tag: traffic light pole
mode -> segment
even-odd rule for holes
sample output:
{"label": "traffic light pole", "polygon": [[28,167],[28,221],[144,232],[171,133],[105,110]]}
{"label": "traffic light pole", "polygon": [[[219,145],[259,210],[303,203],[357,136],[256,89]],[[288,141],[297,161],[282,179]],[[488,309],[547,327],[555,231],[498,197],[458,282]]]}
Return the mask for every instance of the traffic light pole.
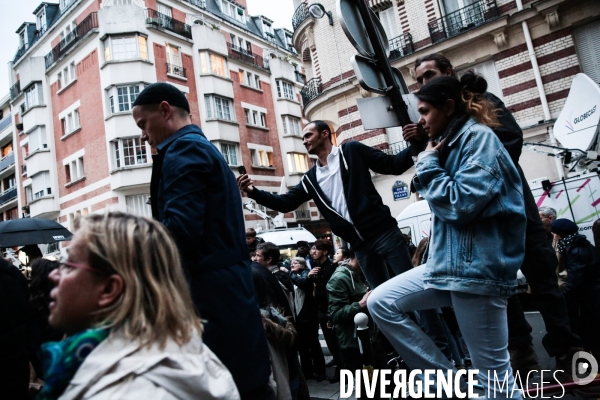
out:
{"label": "traffic light pole", "polygon": [[404,126],[411,123],[400,89],[396,82],[384,47],[380,40],[371,17],[366,0],[355,0],[362,18],[368,35],[375,53],[375,61],[383,75],[387,86],[386,90],[386,94],[390,99],[392,104],[393,110],[396,114],[402,126]]}

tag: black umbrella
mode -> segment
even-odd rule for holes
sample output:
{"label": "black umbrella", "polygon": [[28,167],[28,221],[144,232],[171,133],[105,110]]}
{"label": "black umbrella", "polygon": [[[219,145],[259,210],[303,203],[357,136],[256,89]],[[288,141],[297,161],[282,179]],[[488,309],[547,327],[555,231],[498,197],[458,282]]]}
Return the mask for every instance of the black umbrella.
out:
{"label": "black umbrella", "polygon": [[22,246],[32,244],[44,244],[67,240],[71,238],[72,234],[69,230],[65,228],[60,224],[54,221],[42,218],[20,218],[1,222],[0,223],[0,247],[5,247]]}

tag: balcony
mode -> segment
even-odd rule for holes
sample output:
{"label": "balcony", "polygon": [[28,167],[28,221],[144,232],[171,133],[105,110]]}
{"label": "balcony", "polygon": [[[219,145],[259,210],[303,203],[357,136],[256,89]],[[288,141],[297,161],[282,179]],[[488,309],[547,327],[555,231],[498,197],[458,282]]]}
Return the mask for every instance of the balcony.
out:
{"label": "balcony", "polygon": [[389,45],[390,53],[389,57],[390,61],[394,61],[413,53],[414,52],[414,48],[412,40],[412,35],[407,32],[389,40]]}
{"label": "balcony", "polygon": [[269,71],[269,66],[268,61],[262,57],[247,50],[237,46],[228,42],[227,45],[229,58],[235,60],[239,61],[252,66],[257,67],[261,69]]}
{"label": "balcony", "polygon": [[303,106],[306,108],[310,102],[319,96],[323,93],[322,87],[322,83],[320,78],[313,78],[307,82],[301,91],[301,95]]}
{"label": "balcony", "polygon": [[303,85],[306,84],[306,75],[301,73],[297,71],[293,71],[295,72],[295,76],[296,82],[303,84]]}
{"label": "balcony", "polygon": [[147,11],[146,25],[161,30],[166,30],[182,36],[189,39],[192,39],[191,26],[181,21],[175,19],[159,12],[155,10],[148,8]]}
{"label": "balcony", "polygon": [[11,126],[12,122],[12,117],[10,114],[0,121],[0,132],[4,131],[7,127]]}
{"label": "balcony", "polygon": [[175,75],[184,78],[186,78],[186,69],[180,66],[172,64],[167,63],[167,74]]}
{"label": "balcony", "polygon": [[388,148],[383,150],[383,152],[389,155],[394,155],[400,153],[400,152],[408,147],[408,143],[404,141],[400,141],[402,142],[398,142],[391,144],[390,144]]}
{"label": "balcony", "polygon": [[204,9],[206,9],[206,1],[204,0],[182,0],[197,7]]}
{"label": "balcony", "polygon": [[428,23],[429,32],[433,44],[437,43],[443,40],[453,37],[489,22],[499,17],[499,12],[495,0],[480,0],[463,8]]}
{"label": "balcony", "polygon": [[48,69],[72,48],[93,29],[99,27],[98,22],[97,12],[92,12],[66,36],[52,50],[52,51],[45,56],[45,63],[46,69]]}
{"label": "balcony", "polygon": [[20,80],[19,79],[10,89],[10,99],[13,100],[17,97],[18,97],[21,92],[20,84]]}
{"label": "balcony", "polygon": [[11,152],[10,154],[4,157],[0,160],[0,172],[4,170],[13,165],[14,165],[15,161],[14,152]]}
{"label": "balcony", "polygon": [[311,219],[311,215],[310,210],[296,210],[295,212],[296,220],[309,220]]}
{"label": "balcony", "polygon": [[296,10],[293,15],[292,20],[292,26],[294,31],[299,27],[301,23],[309,17],[308,8],[308,7],[306,3],[302,2],[298,8]]}
{"label": "balcony", "polygon": [[16,199],[17,195],[17,187],[13,186],[0,194],[0,206],[5,204],[6,203],[15,199]]}

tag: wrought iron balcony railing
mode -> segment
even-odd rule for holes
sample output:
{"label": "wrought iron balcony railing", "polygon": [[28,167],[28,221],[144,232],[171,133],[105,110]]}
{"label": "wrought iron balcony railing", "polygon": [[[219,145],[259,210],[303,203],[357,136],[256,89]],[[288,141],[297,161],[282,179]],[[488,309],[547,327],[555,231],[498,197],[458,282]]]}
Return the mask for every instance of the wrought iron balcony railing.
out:
{"label": "wrought iron balcony railing", "polygon": [[406,56],[414,52],[414,46],[412,40],[412,35],[408,32],[405,33],[389,40],[390,55],[389,58],[391,61],[396,60]]}
{"label": "wrought iron balcony railing", "polygon": [[45,56],[45,64],[47,69],[51,66],[60,58],[64,55],[80,41],[84,37],[93,29],[99,27],[97,12],[92,12],[53,48],[52,51]]}
{"label": "wrought iron balcony railing", "polygon": [[170,74],[180,76],[185,78],[186,76],[186,70],[184,67],[172,64],[167,63],[167,73]]}
{"label": "wrought iron balcony railing", "polygon": [[295,77],[297,82],[302,84],[306,84],[306,75],[301,73],[297,71],[295,71]]}
{"label": "wrought iron balcony railing", "polygon": [[4,204],[14,199],[16,199],[17,195],[17,188],[18,187],[14,186],[13,187],[6,190],[0,194],[0,205]]}
{"label": "wrought iron balcony railing", "polygon": [[14,152],[11,152],[11,153],[4,157],[0,160],[0,171],[2,171],[12,165],[14,165],[15,161]]}
{"label": "wrought iron balcony railing", "polygon": [[297,210],[296,209],[295,214],[297,220],[302,220],[311,219],[311,217],[310,210]]}
{"label": "wrought iron balcony railing", "polygon": [[393,155],[400,153],[400,152],[408,147],[408,143],[404,141],[400,141],[392,144],[390,144],[388,148],[383,150],[386,154]]}
{"label": "wrought iron balcony railing", "polygon": [[499,17],[499,13],[495,0],[480,0],[476,2],[436,20],[429,22],[428,26],[432,43],[436,43],[448,38],[450,38],[477,27]]}
{"label": "wrought iron balcony railing", "polygon": [[309,17],[308,8],[306,4],[307,3],[302,2],[298,8],[296,10],[293,15],[292,20],[292,25],[294,32],[300,24]]}
{"label": "wrought iron balcony railing", "polygon": [[147,15],[146,24],[162,30],[167,30],[192,40],[191,26],[181,21],[175,19],[159,12],[155,10],[148,8],[147,11]]}
{"label": "wrought iron balcony railing", "polygon": [[270,70],[268,60],[260,56],[240,47],[234,45],[228,42],[227,45],[229,58],[263,69]]}
{"label": "wrought iron balcony railing", "polygon": [[304,108],[313,100],[318,97],[323,93],[322,82],[320,78],[314,78],[309,80],[301,90],[301,95]]}
{"label": "wrought iron balcony railing", "polygon": [[9,126],[10,126],[12,122],[12,118],[11,114],[10,114],[0,121],[0,132],[1,132]]}
{"label": "wrought iron balcony railing", "polygon": [[200,8],[206,9],[206,1],[204,0],[182,0],[196,6]]}
{"label": "wrought iron balcony railing", "polygon": [[10,89],[10,96],[11,100],[14,100],[21,92],[20,84],[20,80],[19,79]]}

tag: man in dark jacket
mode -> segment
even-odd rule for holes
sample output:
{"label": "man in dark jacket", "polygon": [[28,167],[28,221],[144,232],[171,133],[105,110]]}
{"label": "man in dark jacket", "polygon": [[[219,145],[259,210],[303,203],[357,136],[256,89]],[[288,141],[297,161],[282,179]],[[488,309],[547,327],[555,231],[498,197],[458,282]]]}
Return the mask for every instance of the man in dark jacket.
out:
{"label": "man in dark jacket", "polygon": [[600,333],[600,255],[594,245],[590,243],[584,235],[579,234],[577,224],[567,219],[557,219],[551,223],[551,232],[557,236],[557,248],[564,258],[567,275],[566,287],[564,294],[568,310],[571,329],[581,335],[586,350],[591,352],[596,358],[600,358],[600,342],[598,341]]}
{"label": "man in dark jacket", "polygon": [[[527,218],[525,258],[521,270],[530,286],[534,303],[544,319],[547,332],[543,339],[543,345],[550,356],[556,357],[557,369],[571,371],[571,356],[580,346],[579,338],[571,332],[564,299],[558,286],[555,270],[558,261],[555,253],[547,238],[546,233],[538,212],[537,206],[522,170],[518,163],[522,148],[523,136],[521,129],[502,101],[488,91],[485,95],[500,111],[499,120],[500,126],[493,129],[506,149],[519,172],[522,181],[525,200],[525,211]],[[537,364],[537,358],[532,346],[531,327],[526,320],[518,299],[514,296],[509,299],[507,310],[509,333],[509,346],[513,368],[528,364]],[[439,54],[431,54],[418,59],[415,63],[416,78],[419,84],[425,84],[436,77],[454,75],[452,65],[447,58]],[[404,128],[405,137],[419,137],[419,128],[416,124]]]}
{"label": "man in dark jacket", "polygon": [[382,174],[402,174],[413,165],[410,148],[396,155],[389,155],[356,141],[347,142],[337,147],[332,144],[330,127],[324,121],[313,121],[303,129],[303,141],[308,153],[319,156],[317,164],[304,175],[300,183],[284,195],[277,195],[254,188],[248,175],[241,175],[238,179],[239,188],[259,203],[277,211],[286,212],[294,210],[307,201],[313,200],[321,213],[328,222],[333,232],[351,245],[361,263],[366,278],[372,289],[389,279],[388,265],[396,275],[404,272],[412,267],[407,244],[390,212],[389,207],[385,206],[372,181],[371,171]]}
{"label": "man in dark jacket", "polygon": [[280,257],[280,252],[278,247],[272,242],[266,242],[257,245],[257,247],[252,268],[258,272],[262,278],[265,284],[266,293],[271,305],[283,312],[284,317],[290,318],[290,322],[294,322],[295,314],[293,307],[293,285],[288,273],[281,271],[277,265]]}
{"label": "man in dark jacket", "polygon": [[199,127],[191,123],[189,104],[183,93],[168,83],[155,83],[145,88],[134,101],[133,118],[141,131],[141,139],[156,147],[157,153],[153,158],[151,188],[151,204],[153,216],[167,227],[179,248],[183,267],[190,286],[194,303],[205,322],[203,340],[230,371],[243,399],[273,399],[273,392],[269,387],[270,363],[267,343],[258,306],[255,297],[251,271],[249,266],[241,201],[233,173],[218,150],[206,138]]}

